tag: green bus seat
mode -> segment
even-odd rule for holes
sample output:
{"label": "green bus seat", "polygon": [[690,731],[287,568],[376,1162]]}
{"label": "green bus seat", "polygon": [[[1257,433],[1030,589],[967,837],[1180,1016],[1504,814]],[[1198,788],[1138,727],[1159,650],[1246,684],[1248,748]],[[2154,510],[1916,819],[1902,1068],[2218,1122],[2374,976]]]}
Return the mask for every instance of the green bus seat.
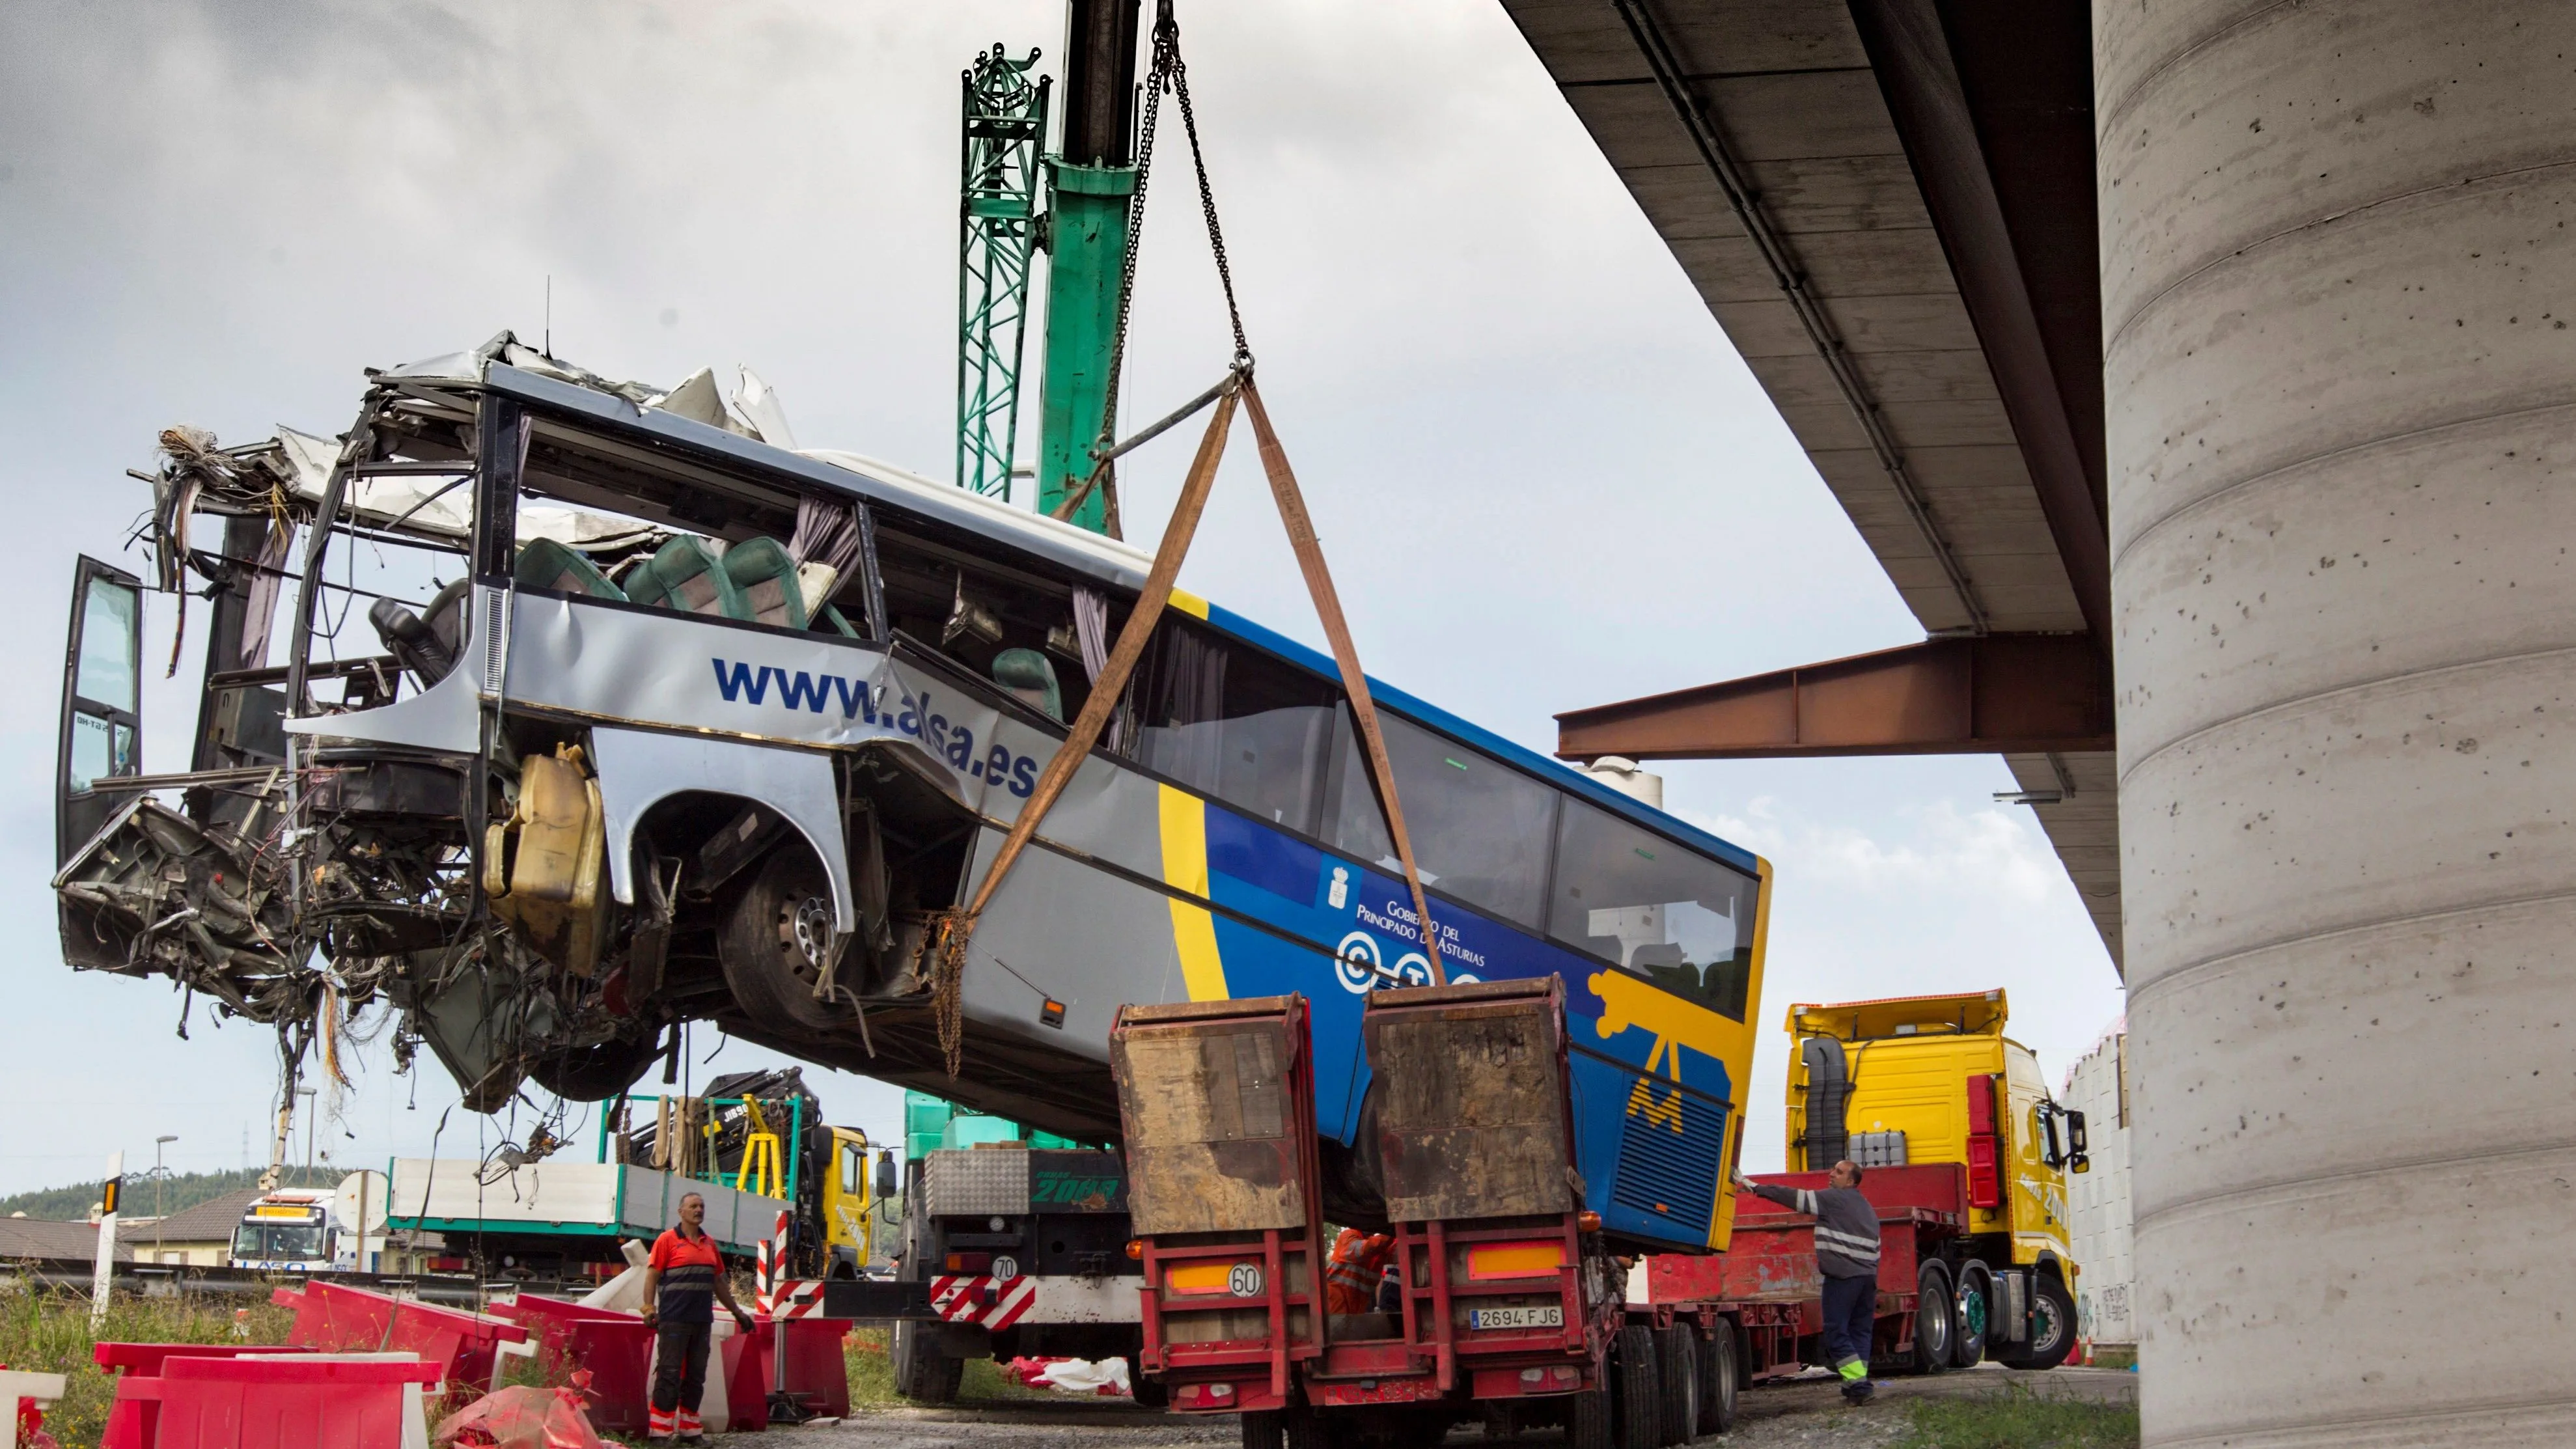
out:
{"label": "green bus seat", "polygon": [[993,678],[1006,689],[1059,723],[1063,722],[1062,694],[1052,663],[1039,651],[1023,648],[1002,650],[995,658],[991,671]]}
{"label": "green bus seat", "polygon": [[520,548],[513,570],[515,582],[529,587],[624,601],[627,595],[582,553],[550,538],[535,538]]}
{"label": "green bus seat", "polygon": [[648,559],[640,563],[627,574],[626,595],[634,602],[686,612],[740,619],[751,617],[721,560],[704,538],[684,533],[670,538]]}
{"label": "green bus seat", "polygon": [[786,548],[772,537],[758,536],[730,546],[723,556],[724,571],[743,600],[746,612],[738,616],[767,624],[796,629],[806,628],[808,619],[795,561]]}

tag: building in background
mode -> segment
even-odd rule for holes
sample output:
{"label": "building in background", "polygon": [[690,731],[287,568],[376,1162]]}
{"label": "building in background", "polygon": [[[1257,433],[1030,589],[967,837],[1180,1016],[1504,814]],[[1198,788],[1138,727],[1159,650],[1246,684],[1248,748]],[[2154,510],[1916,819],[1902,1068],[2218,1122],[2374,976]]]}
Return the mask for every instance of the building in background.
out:
{"label": "building in background", "polygon": [[2063,1105],[2086,1114],[2091,1171],[2068,1178],[2071,1249],[2081,1268],[2077,1296],[2078,1335],[2095,1355],[2111,1354],[2114,1364],[2133,1364],[2138,1335],[2134,1312],[2129,1113],[2130,1100],[2124,1019],[2070,1070],[2061,1097]]}

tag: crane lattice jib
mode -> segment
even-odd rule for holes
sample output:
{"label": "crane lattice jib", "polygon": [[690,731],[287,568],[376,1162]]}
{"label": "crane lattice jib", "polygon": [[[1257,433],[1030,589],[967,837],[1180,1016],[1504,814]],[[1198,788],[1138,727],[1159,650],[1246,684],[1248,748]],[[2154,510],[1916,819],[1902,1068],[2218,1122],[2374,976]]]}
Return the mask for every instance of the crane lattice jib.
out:
{"label": "crane lattice jib", "polygon": [[959,315],[957,478],[959,485],[988,496],[1007,496],[1017,427],[1019,382],[1038,201],[1037,152],[1046,129],[1050,81],[1029,74],[1040,56],[1034,47],[1024,59],[1010,59],[998,44],[963,73],[964,110]]}

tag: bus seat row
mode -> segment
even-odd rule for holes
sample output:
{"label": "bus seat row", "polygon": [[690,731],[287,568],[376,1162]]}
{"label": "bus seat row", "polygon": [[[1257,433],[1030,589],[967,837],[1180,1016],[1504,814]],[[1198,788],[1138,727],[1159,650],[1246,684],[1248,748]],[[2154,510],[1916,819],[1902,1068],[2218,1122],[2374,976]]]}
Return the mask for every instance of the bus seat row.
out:
{"label": "bus seat row", "polygon": [[[632,564],[614,582],[582,553],[552,539],[536,538],[522,546],[513,571],[518,582],[532,587],[796,629],[811,625],[794,558],[774,537],[754,537],[718,553],[707,539],[682,533],[669,539],[651,555]],[[836,632],[856,638],[856,630],[828,603],[820,612]]]}

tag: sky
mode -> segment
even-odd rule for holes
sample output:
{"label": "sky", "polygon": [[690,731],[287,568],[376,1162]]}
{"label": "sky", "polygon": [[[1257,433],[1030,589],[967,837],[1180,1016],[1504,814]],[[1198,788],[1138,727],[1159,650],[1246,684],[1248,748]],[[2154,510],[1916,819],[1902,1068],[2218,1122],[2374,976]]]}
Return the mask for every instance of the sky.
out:
{"label": "sky", "polygon": [[[364,370],[470,347],[507,327],[601,373],[671,384],[698,368],[750,366],[778,391],[799,440],[953,475],[960,70],[991,43],[1061,54],[1061,0],[742,0],[719,8],[664,0],[171,1],[141,6],[26,0],[0,8],[0,480],[20,583],[0,662],[21,684],[0,699],[0,1192],[96,1177],[108,1150],[190,1171],[263,1159],[277,1075],[273,1033],[197,1014],[183,1043],[168,985],[71,972],[59,962],[48,886],[63,609],[78,553],[142,568],[128,544],[160,429],[185,422],[246,443],[282,424],[331,435],[355,416]],[[1552,749],[1555,712],[1908,642],[1922,633],[1651,229],[1494,0],[1296,0],[1253,7],[1181,0],[1185,57],[1261,386],[1315,513],[1363,659],[1372,672],[1532,748]],[[1991,800],[2014,783],[1995,757],[1666,764],[1668,809],[1770,858],[1777,881],[1745,1166],[1779,1165],[1787,1003],[2006,987],[2018,1036],[2056,1081],[2123,1010],[2117,975],[2029,810]],[[1128,369],[1130,415],[1154,417],[1217,379],[1231,350],[1214,269],[1173,127],[1146,223]],[[379,1045],[356,1051],[356,1082],[291,1151],[354,1167],[401,1155],[479,1155],[527,1124],[466,1113],[441,1072],[397,1077]],[[1181,583],[1311,643],[1323,641],[1241,428]],[[1136,453],[1122,483],[1130,537],[1150,545],[1175,497],[1194,429]],[[146,768],[184,769],[197,685],[192,660],[145,694]],[[808,1070],[832,1118],[891,1140],[901,1094],[855,1076]],[[699,1075],[778,1061],[698,1026]],[[152,598],[146,659],[168,657],[172,601]],[[1023,450],[1034,452],[1034,335]]]}

